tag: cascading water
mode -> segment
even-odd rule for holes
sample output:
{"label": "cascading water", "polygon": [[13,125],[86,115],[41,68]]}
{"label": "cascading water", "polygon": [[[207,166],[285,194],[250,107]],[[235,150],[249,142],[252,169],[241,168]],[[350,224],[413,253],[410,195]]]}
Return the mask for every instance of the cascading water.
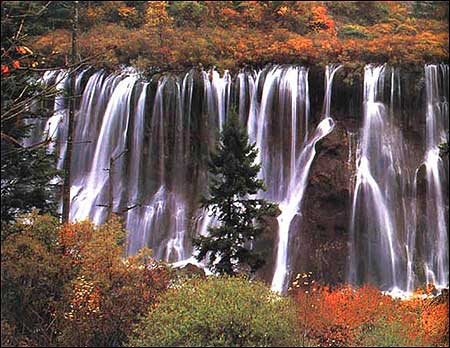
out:
{"label": "cascading water", "polygon": [[352,249],[350,255],[350,283],[374,282],[386,289],[392,289],[399,286],[398,272],[401,267],[400,262],[401,247],[395,232],[394,202],[389,195],[389,190],[395,183],[396,177],[395,166],[393,162],[394,155],[392,126],[389,122],[386,106],[382,102],[380,95],[384,88],[384,80],[385,66],[375,66],[369,65],[365,67],[364,82],[364,117],[357,157],[356,181],[353,199],[351,222]]}
{"label": "cascading water", "polygon": [[[268,190],[260,195],[269,200],[278,202],[281,212],[278,218],[279,233],[275,269],[271,287],[277,291],[285,291],[290,271],[288,248],[290,237],[291,222],[300,212],[301,202],[306,185],[310,167],[315,155],[314,145],[334,128],[334,123],[329,116],[332,79],[339,66],[327,67],[326,94],[324,106],[325,114],[312,137],[308,142],[309,128],[309,109],[308,70],[302,67],[293,66],[289,67],[276,66],[256,74],[256,83],[250,83],[250,107],[247,127],[249,132],[250,141],[255,142],[259,150],[257,161],[262,163],[262,169],[260,175],[265,181]],[[248,98],[240,94],[240,110],[246,109],[243,105]],[[257,95],[258,88],[262,90],[260,101]],[[240,74],[240,84],[246,78]]]}
{"label": "cascading water", "polygon": [[276,66],[263,73],[258,75],[255,91],[261,86],[262,90],[261,101],[257,99],[256,93],[252,94],[248,122],[248,128],[250,140],[255,143],[259,150],[257,161],[263,165],[260,174],[264,181],[268,190],[260,195],[271,201],[280,202],[281,218],[279,216],[279,235],[276,264],[272,286],[276,290],[283,290],[287,276],[287,249],[290,219],[285,216],[288,208],[293,207],[294,213],[291,218],[296,214],[297,206],[289,205],[289,195],[297,188],[298,168],[301,159],[299,155],[304,146],[304,142],[308,133],[307,127],[309,112],[308,73],[307,69],[295,66],[289,67]]}
{"label": "cascading water", "polygon": [[[200,110],[194,113],[192,102],[194,93],[194,72],[190,71],[181,81],[169,75],[160,77],[153,95],[150,91],[152,83],[140,83],[135,72],[131,70],[109,75],[102,71],[92,74],[85,85],[78,112],[81,116],[76,125],[75,140],[84,146],[74,148],[71,220],[90,219],[97,223],[104,222],[108,211],[124,211],[126,218],[126,226],[130,232],[128,238],[128,253],[133,254],[146,245],[152,247],[156,257],[172,261],[188,260],[192,253],[189,236],[206,232],[206,226],[215,220],[204,211],[193,214],[199,216],[197,225],[191,226],[189,214],[197,209],[189,199],[193,189],[187,184],[188,168],[192,153],[192,132],[197,118],[206,117],[208,146],[214,146],[219,132],[223,125],[232,101],[232,79],[227,71],[222,78],[216,71],[200,72],[203,89],[203,102]],[[238,76],[239,89],[235,93],[241,120],[247,120],[250,137],[260,149],[259,158],[263,165],[261,174],[268,188],[263,197],[280,203],[282,213],[278,219],[280,226],[280,235],[273,286],[280,291],[285,289],[289,268],[288,251],[290,222],[298,214],[310,167],[315,155],[314,145],[333,129],[334,124],[330,117],[331,80],[338,68],[327,69],[326,88],[323,119],[309,140],[309,108],[308,69],[296,66],[276,66],[256,72],[249,70],[242,71]],[[205,183],[200,183],[197,188],[205,187]]]}
{"label": "cascading water", "polygon": [[67,73],[63,70],[59,71],[53,71],[43,76],[44,83],[53,78],[56,78],[55,85],[60,94],[55,97],[54,108],[54,113],[47,121],[44,132],[52,141],[48,148],[49,152],[54,152],[56,147],[58,148],[59,158],[57,166],[60,170],[62,167],[63,159],[65,152],[65,147],[62,143],[63,136],[62,136],[64,125],[60,125],[65,119],[66,112],[63,93],[67,80]]}
{"label": "cascading water", "polygon": [[[421,164],[414,161],[413,151],[405,140],[398,126],[399,122],[395,108],[396,95],[401,102],[399,71],[390,68],[390,88],[385,88],[385,77],[389,72],[389,67],[369,65],[365,68],[364,83],[364,118],[357,151],[357,165],[350,226],[351,241],[349,269],[349,282],[355,284],[372,283],[387,291],[396,292],[410,292],[424,282],[442,286],[448,286],[448,251],[447,222],[445,216],[445,205],[443,201],[446,179],[444,161],[439,155],[438,145],[445,141],[448,130],[448,92],[444,87],[448,81],[448,65],[430,65],[425,67],[426,95],[427,104],[426,117],[427,134],[426,139],[426,151],[424,164],[426,171],[426,203],[425,222],[419,223],[421,213],[418,203],[419,196],[417,190],[417,178]],[[384,90],[390,90],[389,107],[384,99]]]}
{"label": "cascading water", "polygon": [[445,168],[444,161],[439,154],[439,145],[448,141],[449,108],[448,97],[449,65],[425,65],[426,98],[426,150],[424,163],[426,170],[426,228],[424,241],[426,253],[424,261],[424,267],[427,284],[433,284],[439,287],[448,287],[449,278],[448,231],[448,214],[445,210],[444,196],[448,198],[448,186],[446,189],[448,174]]}
{"label": "cascading water", "polygon": [[[121,156],[126,149],[126,139],[130,118],[130,112],[131,94],[133,87],[137,80],[136,75],[124,75],[117,78],[121,79],[115,87],[108,102],[106,109],[102,118],[101,127],[96,139],[88,139],[95,142],[95,149],[89,171],[86,176],[81,179],[82,183],[73,184],[72,188],[74,191],[71,206],[71,219],[78,220],[89,218],[95,223],[101,223],[106,219],[108,208],[116,212],[122,190],[123,183],[120,179],[117,174],[121,172],[123,163]],[[112,192],[108,189],[108,182],[113,179]],[[110,162],[114,161],[114,167],[110,169]],[[116,83],[116,78],[107,82]],[[107,207],[112,203],[113,207]],[[113,197],[109,197],[112,193]]]}
{"label": "cascading water", "polygon": [[[314,132],[311,122],[308,77],[308,68],[276,65],[259,70],[243,69],[234,81],[228,71],[221,77],[217,71],[190,70],[181,78],[169,74],[157,75],[145,83],[134,70],[123,70],[119,73],[108,74],[104,71],[91,72],[87,69],[76,76],[77,93],[81,95],[77,112],[72,167],[71,220],[89,219],[102,224],[109,212],[123,213],[128,231],[128,254],[136,254],[144,245],[152,248],[155,257],[179,264],[194,262],[191,237],[207,233],[207,227],[215,219],[199,207],[198,199],[207,187],[207,155],[215,146],[229,110],[235,103],[241,120],[247,127],[250,139],[259,149],[258,160],[262,165],[261,175],[268,189],[260,197],[279,203],[281,213],[278,217],[278,238],[275,242],[272,288],[277,291],[285,291],[295,262],[291,243],[302,220],[301,207],[310,169],[316,154],[315,145],[335,128],[330,113],[332,80],[340,66],[327,66],[322,117]],[[448,65],[430,65],[425,68],[427,99],[427,142],[423,165],[426,173],[426,231],[422,232],[415,212],[420,210],[418,190],[418,163],[412,163],[410,150],[404,143],[396,115],[401,104],[400,70],[370,65],[365,68],[363,126],[360,133],[348,133],[349,141],[348,167],[357,173],[351,182],[352,201],[349,281],[355,284],[372,282],[384,289],[412,290],[422,280],[416,264],[421,263],[425,273],[423,281],[444,286],[448,283],[448,253],[446,229],[448,224],[444,199],[446,195],[445,161],[439,158],[437,145],[444,140],[448,129],[448,91],[445,83],[448,79]],[[47,133],[56,139],[55,151],[59,153],[61,164],[64,157],[64,97],[58,96],[55,101],[55,114],[48,122]],[[63,71],[45,73],[44,81],[57,81],[58,88],[68,88],[68,79]]]}
{"label": "cascading water", "polygon": [[[290,274],[290,270],[288,248],[291,231],[291,223],[296,215],[301,215],[301,205],[303,196],[305,191],[310,168],[316,154],[315,144],[331,132],[334,127],[334,122],[331,117],[330,113],[332,84],[333,78],[335,74],[341,66],[339,65],[326,66],[325,94],[324,101],[324,113],[321,121],[317,127],[311,140],[302,148],[297,160],[295,154],[295,146],[292,144],[291,171],[292,175],[286,197],[279,205],[281,212],[277,219],[279,227],[279,239],[274,276],[272,282],[272,289],[280,292],[286,290]],[[296,125],[293,121],[293,130]],[[293,115],[296,112],[294,108]]]}

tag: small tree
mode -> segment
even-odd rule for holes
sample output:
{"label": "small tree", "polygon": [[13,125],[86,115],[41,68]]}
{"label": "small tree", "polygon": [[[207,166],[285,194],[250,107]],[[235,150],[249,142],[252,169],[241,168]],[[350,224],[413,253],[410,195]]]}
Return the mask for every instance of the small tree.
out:
{"label": "small tree", "polygon": [[232,112],[222,131],[217,153],[212,153],[209,168],[212,178],[209,188],[210,198],[203,198],[203,208],[209,207],[219,222],[219,226],[208,226],[209,236],[202,236],[194,239],[194,244],[198,249],[200,253],[196,256],[199,261],[208,256],[208,266],[216,273],[234,275],[238,264],[247,264],[253,273],[265,263],[261,253],[254,251],[252,243],[263,231],[266,225],[264,217],[276,215],[277,206],[262,199],[249,198],[249,195],[254,195],[260,190],[265,190],[263,181],[256,178],[261,166],[254,163],[258,151],[253,144],[249,144],[246,130],[240,126],[236,113]]}
{"label": "small tree", "polygon": [[21,214],[36,208],[43,212],[51,212],[56,213],[56,191],[57,185],[51,182],[58,173],[55,167],[56,156],[47,153],[46,147],[51,140],[50,138],[31,144],[26,145],[25,139],[30,136],[32,126],[25,121],[37,120],[50,112],[45,107],[41,107],[40,103],[57,94],[53,84],[46,86],[40,82],[38,72],[44,70],[37,66],[47,58],[39,55],[27,47],[30,40],[26,38],[37,29],[44,13],[46,13],[51,2],[42,3],[38,2],[22,2],[1,2],[1,119],[0,145],[1,155],[1,224],[9,223]]}

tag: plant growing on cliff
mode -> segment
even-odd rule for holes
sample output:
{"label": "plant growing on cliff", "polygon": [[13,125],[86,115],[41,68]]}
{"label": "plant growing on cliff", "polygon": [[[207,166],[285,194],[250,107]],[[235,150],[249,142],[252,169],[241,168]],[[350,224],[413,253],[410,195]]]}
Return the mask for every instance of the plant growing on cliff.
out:
{"label": "plant growing on cliff", "polygon": [[252,244],[265,228],[264,216],[275,216],[277,206],[262,199],[250,198],[249,195],[254,195],[260,190],[265,190],[263,180],[256,178],[261,168],[260,164],[254,164],[257,154],[257,150],[254,144],[249,144],[247,132],[239,123],[239,119],[235,112],[231,112],[223,130],[217,152],[212,154],[209,169],[212,176],[209,188],[210,198],[203,198],[203,207],[209,207],[219,222],[218,226],[208,226],[209,236],[202,236],[194,239],[194,244],[198,249],[200,253],[196,256],[199,261],[207,257],[207,264],[214,271],[221,274],[235,275],[238,266],[248,265],[252,274],[265,263],[261,253],[252,249]]}

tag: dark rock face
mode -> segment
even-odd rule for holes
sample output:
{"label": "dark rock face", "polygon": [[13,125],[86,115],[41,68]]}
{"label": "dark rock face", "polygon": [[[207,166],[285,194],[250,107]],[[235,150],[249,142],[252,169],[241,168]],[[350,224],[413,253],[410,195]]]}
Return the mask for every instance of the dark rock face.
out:
{"label": "dark rock face", "polygon": [[[291,277],[295,277],[296,273],[313,272],[313,278],[317,281],[329,284],[335,284],[345,282],[348,253],[348,231],[351,200],[350,190],[351,174],[354,169],[349,166],[349,140],[344,122],[337,121],[335,130],[316,145],[317,153],[311,168],[301,210],[302,214],[295,217],[291,226],[292,239],[289,245],[289,264],[291,264]],[[268,223],[268,228],[258,243],[258,248],[267,251],[266,265],[257,273],[257,277],[270,283],[274,272],[278,240],[278,223],[274,217]],[[354,167],[354,160],[350,163]]]}
{"label": "dark rock face", "polygon": [[189,263],[184,266],[179,268],[180,275],[183,275],[187,277],[195,277],[206,278],[205,272],[204,269],[201,268],[193,264]]}
{"label": "dark rock face", "polygon": [[302,216],[293,221],[298,224],[296,238],[290,249],[293,262],[292,276],[298,273],[313,272],[314,279],[332,284],[343,282],[345,278],[348,249],[348,235],[350,194],[349,190],[350,172],[348,161],[348,140],[346,131],[341,123],[337,123],[336,127],[333,132],[316,145],[317,154],[311,169],[302,205]]}
{"label": "dark rock face", "polygon": [[266,220],[266,229],[262,235],[256,243],[256,249],[263,251],[264,255],[265,263],[263,267],[256,272],[256,278],[263,280],[269,284],[272,280],[275,269],[276,256],[278,240],[278,223],[276,217],[267,217]]}

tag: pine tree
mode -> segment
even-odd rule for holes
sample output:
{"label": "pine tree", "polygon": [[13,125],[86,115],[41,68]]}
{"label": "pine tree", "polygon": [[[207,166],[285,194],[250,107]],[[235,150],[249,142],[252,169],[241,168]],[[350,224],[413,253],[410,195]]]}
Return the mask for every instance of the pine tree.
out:
{"label": "pine tree", "polygon": [[203,198],[203,207],[208,207],[219,222],[218,226],[208,226],[209,237],[201,236],[193,240],[200,253],[195,257],[200,261],[207,257],[207,264],[215,273],[234,275],[238,266],[247,265],[253,273],[265,263],[261,252],[252,251],[252,245],[265,229],[265,222],[264,217],[276,215],[277,206],[262,199],[250,198],[249,195],[254,195],[260,190],[265,190],[263,182],[257,176],[261,168],[260,164],[254,164],[258,151],[254,144],[249,144],[246,130],[240,125],[236,113],[232,112],[222,131],[217,153],[212,153],[209,165],[209,170],[212,177],[209,187],[210,198]]}
{"label": "pine tree", "polygon": [[36,120],[46,115],[50,115],[49,110],[44,107],[44,102],[55,94],[54,86],[45,86],[39,82],[39,76],[35,68],[38,63],[40,56],[26,46],[27,34],[32,32],[36,28],[38,19],[46,12],[49,3],[27,2],[2,2],[1,43],[2,56],[1,69],[1,139],[0,143],[1,155],[1,220],[3,233],[3,224],[9,223],[20,214],[30,212],[34,207],[44,212],[56,212],[57,205],[56,194],[57,185],[52,182],[58,172],[56,168],[56,156],[48,153],[47,148],[49,141],[45,140],[25,145],[25,139],[29,136],[33,126],[25,122]]}

